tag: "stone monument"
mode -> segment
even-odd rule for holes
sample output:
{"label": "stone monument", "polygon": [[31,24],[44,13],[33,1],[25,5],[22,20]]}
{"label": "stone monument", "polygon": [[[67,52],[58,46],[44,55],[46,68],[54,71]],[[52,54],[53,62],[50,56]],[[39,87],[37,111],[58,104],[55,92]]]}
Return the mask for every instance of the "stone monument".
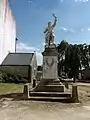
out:
{"label": "stone monument", "polygon": [[30,93],[30,99],[36,100],[62,100],[62,98],[60,99],[60,97],[70,97],[72,95],[68,93],[66,93],[68,94],[64,93],[65,87],[60,81],[58,78],[58,53],[56,49],[56,44],[54,42],[54,28],[56,24],[57,20],[57,18],[54,13],[53,15],[54,19],[54,22],[49,22],[47,27],[44,32],[45,36],[45,49],[42,53],[43,57],[43,69],[42,78],[39,84],[34,88],[32,90]]}
{"label": "stone monument", "polygon": [[54,43],[54,28],[56,24],[57,18],[54,14],[53,15],[55,19],[53,23],[51,22],[48,23],[48,27],[46,28],[44,32],[45,34],[45,42],[46,40],[45,51],[42,53],[43,57],[43,79],[57,79],[58,77],[58,70],[57,69],[58,57],[57,58],[58,54],[56,50],[56,45]]}

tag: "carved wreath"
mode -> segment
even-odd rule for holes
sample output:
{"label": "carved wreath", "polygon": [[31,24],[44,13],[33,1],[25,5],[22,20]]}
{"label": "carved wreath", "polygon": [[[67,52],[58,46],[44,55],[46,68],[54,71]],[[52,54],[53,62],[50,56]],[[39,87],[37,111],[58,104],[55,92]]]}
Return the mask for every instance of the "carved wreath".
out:
{"label": "carved wreath", "polygon": [[53,65],[54,61],[53,57],[52,59],[52,62],[50,64],[48,61],[48,57],[46,60],[47,65],[50,67]]}

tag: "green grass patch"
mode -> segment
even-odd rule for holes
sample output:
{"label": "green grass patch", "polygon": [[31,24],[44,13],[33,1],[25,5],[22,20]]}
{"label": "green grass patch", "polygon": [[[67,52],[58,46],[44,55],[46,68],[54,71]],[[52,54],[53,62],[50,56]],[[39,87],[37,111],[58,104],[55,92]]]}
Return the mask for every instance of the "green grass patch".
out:
{"label": "green grass patch", "polygon": [[11,84],[13,83],[10,84],[0,83],[0,94],[14,93],[18,93],[21,92],[19,93],[23,92],[23,86],[25,85],[21,84]]}
{"label": "green grass patch", "polygon": [[[24,84],[18,84],[10,83],[8,84],[4,83],[0,83],[0,99],[5,98],[12,98],[12,100],[21,100],[23,96],[23,92]],[[30,83],[29,88],[31,91],[32,86]]]}
{"label": "green grass patch", "polygon": [[[4,94],[13,93],[22,93],[23,91],[24,84],[18,84],[10,83],[8,84],[4,83],[0,83],[0,94]],[[32,88],[31,84],[30,86],[30,90]]]}

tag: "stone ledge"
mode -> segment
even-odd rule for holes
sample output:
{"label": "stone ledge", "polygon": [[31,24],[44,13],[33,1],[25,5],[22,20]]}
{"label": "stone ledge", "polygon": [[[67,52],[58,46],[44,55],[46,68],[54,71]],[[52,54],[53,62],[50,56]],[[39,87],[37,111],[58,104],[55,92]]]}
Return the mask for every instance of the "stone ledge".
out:
{"label": "stone ledge", "polygon": [[44,52],[42,52],[42,55],[45,56],[57,56],[58,54],[57,50],[55,49],[57,48],[46,48]]}
{"label": "stone ledge", "polygon": [[62,85],[38,85],[34,90],[33,92],[64,92],[64,86]]}
{"label": "stone ledge", "polygon": [[39,96],[43,97],[41,96],[46,97],[71,97],[71,93],[69,92],[30,92],[30,98],[32,96],[36,96],[34,97],[38,96],[41,97]]}
{"label": "stone ledge", "polygon": [[30,97],[29,100],[42,101],[46,101],[57,102],[70,103],[71,99],[71,97]]}

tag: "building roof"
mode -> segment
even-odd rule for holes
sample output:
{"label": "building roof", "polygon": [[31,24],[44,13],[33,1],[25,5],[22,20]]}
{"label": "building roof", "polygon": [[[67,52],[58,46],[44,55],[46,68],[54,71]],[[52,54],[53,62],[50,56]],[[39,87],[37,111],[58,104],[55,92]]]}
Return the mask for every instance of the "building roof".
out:
{"label": "building roof", "polygon": [[9,53],[4,60],[1,65],[30,65],[32,58],[34,54],[35,53]]}

